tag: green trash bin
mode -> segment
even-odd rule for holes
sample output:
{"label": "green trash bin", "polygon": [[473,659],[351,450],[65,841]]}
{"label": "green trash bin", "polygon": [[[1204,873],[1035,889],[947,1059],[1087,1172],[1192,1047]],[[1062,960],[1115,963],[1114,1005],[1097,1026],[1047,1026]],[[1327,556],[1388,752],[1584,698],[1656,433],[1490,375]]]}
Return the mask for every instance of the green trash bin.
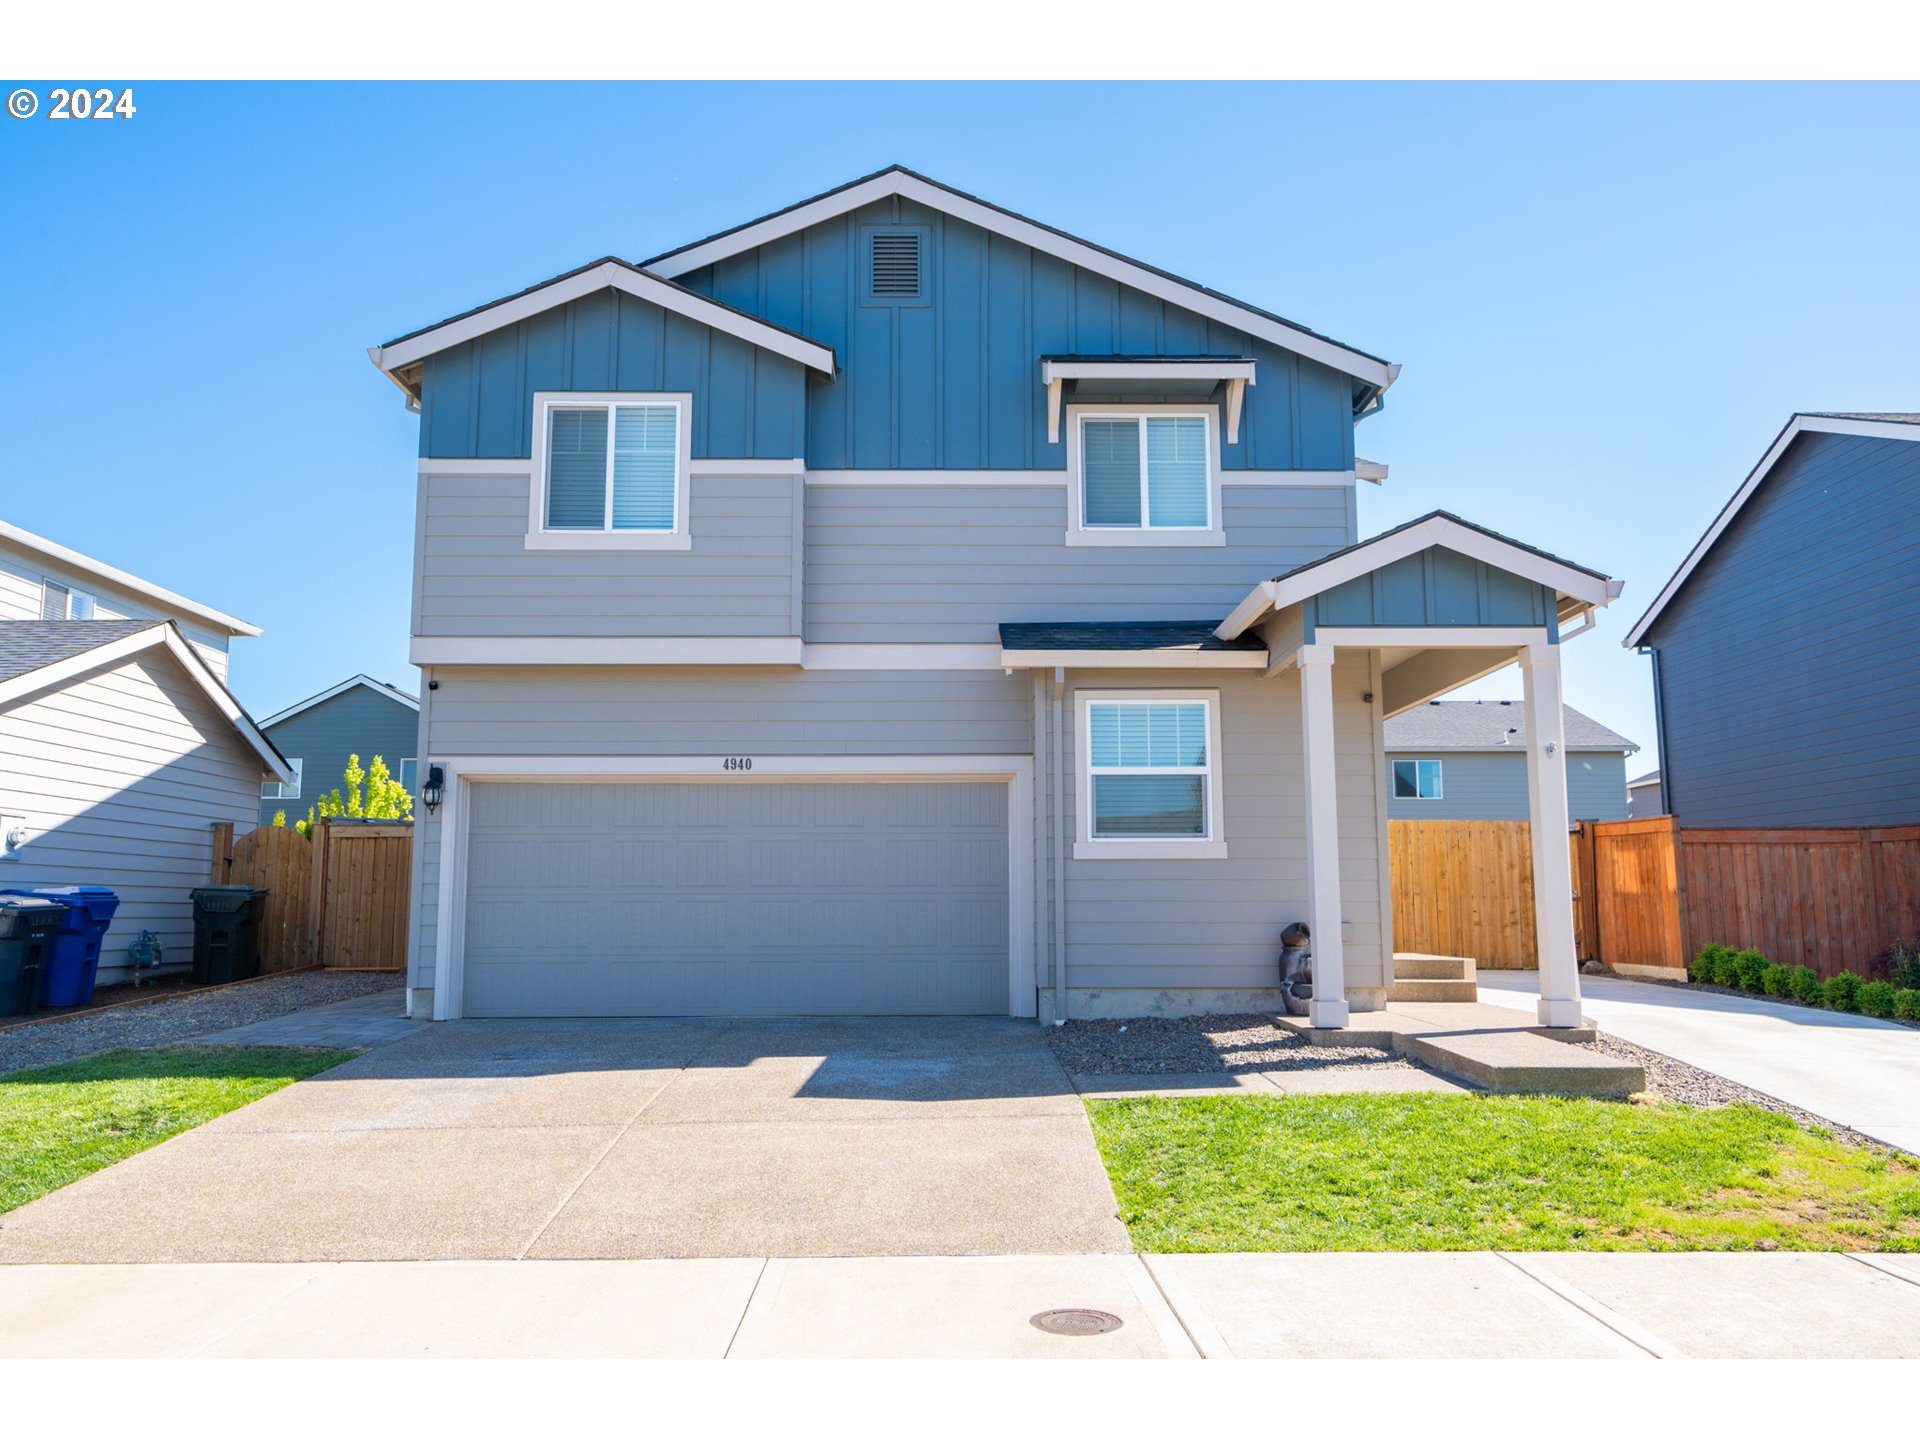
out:
{"label": "green trash bin", "polygon": [[67,906],[62,902],[41,897],[9,895],[0,897],[0,1016],[29,1016],[39,1009],[43,971],[66,918]]}
{"label": "green trash bin", "polygon": [[216,885],[193,889],[195,937],[192,975],[197,984],[217,984],[249,978],[259,973],[257,928],[267,890],[242,885]]}

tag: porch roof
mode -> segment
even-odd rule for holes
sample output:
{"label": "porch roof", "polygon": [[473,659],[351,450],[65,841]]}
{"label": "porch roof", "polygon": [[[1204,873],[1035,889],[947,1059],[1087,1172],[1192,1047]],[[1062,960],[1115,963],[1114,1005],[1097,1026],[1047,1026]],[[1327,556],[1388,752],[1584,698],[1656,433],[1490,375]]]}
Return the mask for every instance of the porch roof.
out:
{"label": "porch roof", "polygon": [[1265,668],[1268,651],[1256,633],[1221,639],[1216,621],[1069,622],[1005,623],[999,626],[1003,665],[1013,668],[1092,664],[1149,668]]}

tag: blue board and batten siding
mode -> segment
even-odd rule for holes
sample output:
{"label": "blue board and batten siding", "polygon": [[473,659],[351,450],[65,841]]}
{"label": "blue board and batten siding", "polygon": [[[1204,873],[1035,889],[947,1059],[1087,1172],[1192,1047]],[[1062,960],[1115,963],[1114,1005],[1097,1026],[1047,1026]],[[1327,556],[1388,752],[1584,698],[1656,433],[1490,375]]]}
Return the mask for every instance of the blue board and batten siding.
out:
{"label": "blue board and batten siding", "polygon": [[[814,379],[807,388],[807,459],[812,469],[1063,469],[1066,446],[1048,443],[1046,398],[1038,370],[1041,355],[1183,354],[1254,357],[1258,379],[1246,392],[1240,444],[1221,446],[1222,469],[1350,471],[1354,463],[1351,377],[1052,256],[910,201],[892,198],[811,227],[682,276],[687,286],[836,348],[842,372],[837,382]],[[930,304],[864,305],[862,229],[886,223],[924,228]],[[1099,398],[1084,386],[1075,399]]]}
{"label": "blue board and batten siding", "polygon": [[692,458],[794,459],[805,454],[806,371],[800,364],[645,301],[609,288],[426,357],[421,394],[421,456],[425,458],[520,458],[531,454],[532,396],[540,391],[686,392],[695,396],[690,436]]}
{"label": "blue board and batten siding", "polygon": [[1787,450],[1652,625],[1643,643],[1656,649],[1663,781],[1670,810],[1688,827],[1861,826],[1920,823],[1920,582],[1920,442],[1805,432]]}
{"label": "blue board and batten siding", "polygon": [[1556,594],[1551,588],[1451,550],[1435,546],[1393,562],[1311,598],[1302,608],[1305,639],[1312,640],[1316,626],[1545,627],[1557,639]]}

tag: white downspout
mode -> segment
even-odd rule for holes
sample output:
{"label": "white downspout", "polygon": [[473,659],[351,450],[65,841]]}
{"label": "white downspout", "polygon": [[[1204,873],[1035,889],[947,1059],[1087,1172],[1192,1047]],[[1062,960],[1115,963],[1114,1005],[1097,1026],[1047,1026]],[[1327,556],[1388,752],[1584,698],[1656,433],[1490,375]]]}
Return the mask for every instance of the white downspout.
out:
{"label": "white downspout", "polygon": [[1064,794],[1067,770],[1064,764],[1063,722],[1064,668],[1056,665],[1053,678],[1051,740],[1049,751],[1052,785],[1053,861],[1054,879],[1052,894],[1054,940],[1053,947],[1055,993],[1054,1024],[1063,1026],[1067,1018],[1067,940],[1065,914],[1065,894],[1067,843],[1064,827]]}

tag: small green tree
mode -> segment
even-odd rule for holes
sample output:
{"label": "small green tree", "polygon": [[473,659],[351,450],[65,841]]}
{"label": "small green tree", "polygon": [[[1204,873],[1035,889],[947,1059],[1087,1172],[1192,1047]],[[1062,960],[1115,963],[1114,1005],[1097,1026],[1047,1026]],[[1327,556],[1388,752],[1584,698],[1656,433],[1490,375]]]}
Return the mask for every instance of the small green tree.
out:
{"label": "small green tree", "polygon": [[318,819],[335,817],[406,820],[412,820],[412,797],[404,785],[392,776],[382,756],[374,755],[370,768],[363,770],[357,753],[351,755],[343,775],[345,790],[337,788],[318,797],[304,821],[296,822],[296,831],[309,838]]}

